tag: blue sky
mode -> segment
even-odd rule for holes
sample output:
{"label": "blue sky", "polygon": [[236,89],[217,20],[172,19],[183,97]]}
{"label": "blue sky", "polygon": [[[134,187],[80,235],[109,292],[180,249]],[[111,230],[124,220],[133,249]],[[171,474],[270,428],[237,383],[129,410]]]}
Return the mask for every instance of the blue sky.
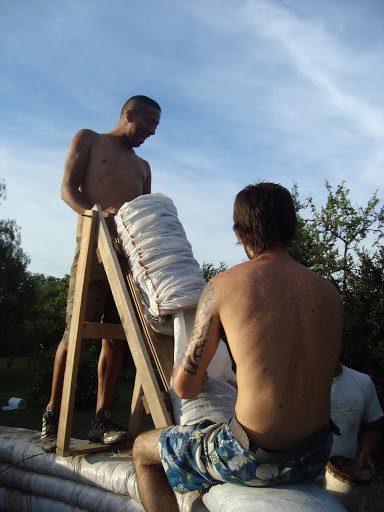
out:
{"label": "blue sky", "polygon": [[15,218],[21,228],[23,250],[31,257],[30,271],[61,277],[70,270],[75,244],[76,215],[60,200],[60,187],[67,148],[73,135],[82,127],[105,133],[115,126],[123,102],[133,94],[146,94],[160,103],[163,115],[157,132],[136,153],[150,162],[153,175],[153,192],[163,192],[173,199],[197,260],[234,265],[246,258],[232,231],[232,208],[235,195],[243,187],[260,179],[278,182],[290,189],[297,181],[301,199],[312,193],[318,207],[325,202],[325,179],[335,186],[346,180],[354,203],[364,204],[378,187],[383,198],[384,126],[384,3],[380,0],[299,0],[295,1],[243,0],[150,0],[134,1],[68,0],[64,1],[4,0],[0,3],[0,178],[6,179],[7,199],[0,206],[0,218]]}

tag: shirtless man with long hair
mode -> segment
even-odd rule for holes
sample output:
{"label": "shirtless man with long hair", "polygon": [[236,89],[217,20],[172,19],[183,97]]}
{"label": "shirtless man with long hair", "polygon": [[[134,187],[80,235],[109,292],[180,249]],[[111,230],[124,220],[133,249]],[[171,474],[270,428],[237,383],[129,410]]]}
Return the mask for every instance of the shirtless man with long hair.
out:
{"label": "shirtless man with long hair", "polygon": [[234,208],[234,230],[247,255],[249,260],[213,277],[204,290],[197,309],[195,325],[184,354],[174,373],[173,389],[180,398],[196,397],[203,387],[207,378],[206,370],[218,346],[221,328],[225,332],[236,367],[238,394],[234,416],[218,426],[206,420],[194,425],[171,427],[141,434],[134,443],[133,457],[141,499],[147,511],[164,510],[171,512],[178,510],[174,492],[201,490],[222,482],[230,482],[246,486],[264,486],[310,480],[320,474],[327,462],[332,444],[330,420],[330,390],[341,344],[342,324],[342,306],[337,291],[330,282],[293,260],[288,253],[288,246],[295,236],[297,223],[294,205],[290,193],[284,188],[274,183],[261,183],[247,187],[236,196]]}

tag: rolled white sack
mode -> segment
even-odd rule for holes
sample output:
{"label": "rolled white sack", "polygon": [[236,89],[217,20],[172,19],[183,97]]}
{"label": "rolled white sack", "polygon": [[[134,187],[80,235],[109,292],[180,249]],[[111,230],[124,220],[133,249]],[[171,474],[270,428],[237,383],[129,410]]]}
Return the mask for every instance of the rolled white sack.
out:
{"label": "rolled white sack", "polygon": [[11,397],[8,402],[8,406],[12,408],[12,409],[25,410],[27,406],[27,403],[22,399],[14,397]]}

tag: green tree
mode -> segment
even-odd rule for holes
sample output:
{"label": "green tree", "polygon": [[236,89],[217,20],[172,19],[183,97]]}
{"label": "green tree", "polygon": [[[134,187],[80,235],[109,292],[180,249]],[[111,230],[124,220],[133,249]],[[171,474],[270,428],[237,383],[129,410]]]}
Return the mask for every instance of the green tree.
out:
{"label": "green tree", "polygon": [[[30,261],[28,256],[23,251],[21,245],[21,240],[20,229],[15,220],[7,219],[0,219],[0,339],[2,352],[13,352],[21,333],[21,324],[20,320],[23,316],[25,309],[29,302],[31,290],[33,286],[30,280],[30,275],[27,271],[27,267]],[[0,200],[6,199],[6,186],[4,180],[0,180]]]}
{"label": "green tree", "polygon": [[228,269],[228,265],[224,262],[220,262],[218,267],[214,267],[213,263],[203,262],[201,269],[202,274],[206,282],[207,282],[214,276],[219,273]]}
{"label": "green tree", "polygon": [[378,246],[377,251],[372,255],[365,251],[360,251],[360,259],[355,277],[350,283],[350,292],[344,301],[344,351],[343,356],[350,366],[357,369],[362,368],[372,375],[382,398],[384,399],[384,271],[384,246]]}
{"label": "green tree", "polygon": [[22,343],[28,353],[34,353],[42,348],[46,350],[51,347],[56,347],[61,340],[65,327],[67,294],[69,279],[68,274],[62,278],[57,278],[40,274],[31,274],[30,279],[32,285],[30,306],[24,311],[23,326],[23,338]]}
{"label": "green tree", "polygon": [[[340,292],[343,298],[351,291],[350,279],[354,280],[358,270],[361,253],[364,249],[362,243],[370,234],[373,238],[372,243],[373,248],[377,247],[383,235],[384,207],[378,208],[379,200],[375,191],[365,207],[359,206],[353,206],[349,198],[350,191],[343,182],[334,192],[327,180],[325,184],[328,191],[328,198],[325,206],[319,209],[315,206],[312,196],[308,197],[304,202],[299,202],[297,184],[293,189],[293,195],[298,214],[299,238],[292,246],[291,253],[296,259],[333,282]],[[309,209],[311,217],[304,220],[300,212],[305,209]]]}

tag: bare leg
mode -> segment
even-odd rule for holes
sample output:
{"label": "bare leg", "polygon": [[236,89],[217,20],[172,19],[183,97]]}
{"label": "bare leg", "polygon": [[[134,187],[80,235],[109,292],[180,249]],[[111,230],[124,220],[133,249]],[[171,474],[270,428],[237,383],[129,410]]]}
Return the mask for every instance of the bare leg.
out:
{"label": "bare leg", "polygon": [[62,340],[58,346],[56,353],[53,370],[51,394],[50,400],[47,406],[47,409],[54,409],[59,413],[61,404],[62,392],[64,376],[67,354],[68,346],[68,342]]}
{"label": "bare leg", "polygon": [[146,512],[158,512],[159,510],[170,512],[179,512],[179,510],[175,495],[169,483],[162,465],[158,445],[160,434],[163,429],[159,429],[141,434],[135,441],[133,449],[133,461],[141,500]]}
{"label": "bare leg", "polygon": [[96,416],[103,410],[110,411],[112,399],[115,388],[121,367],[124,351],[124,341],[122,340],[103,339],[98,366],[98,388],[96,412]]}
{"label": "bare leg", "polygon": [[[103,410],[110,411],[113,394],[117,381],[121,367],[124,350],[124,342],[121,340],[116,340],[103,339],[98,366],[98,391],[96,412]],[[46,409],[54,409],[60,411],[63,384],[66,362],[68,347],[68,342],[62,340],[58,346],[56,353],[53,370],[52,384],[50,400]]]}

